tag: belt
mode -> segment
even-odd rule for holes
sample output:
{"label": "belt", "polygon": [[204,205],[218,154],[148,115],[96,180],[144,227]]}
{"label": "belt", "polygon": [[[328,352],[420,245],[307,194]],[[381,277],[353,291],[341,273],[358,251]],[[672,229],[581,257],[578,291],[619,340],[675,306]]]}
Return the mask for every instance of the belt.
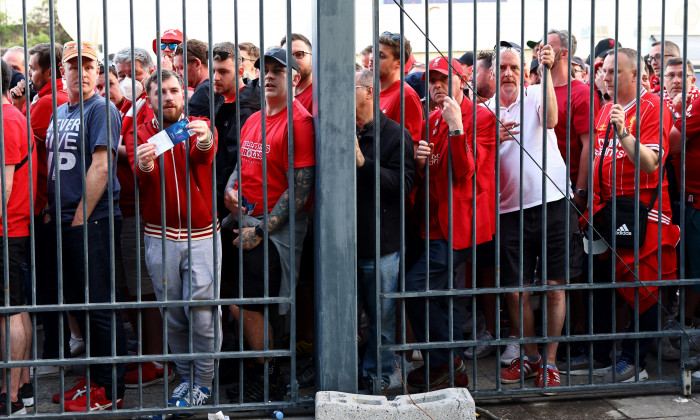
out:
{"label": "belt", "polygon": [[691,204],[694,209],[700,210],[700,197],[695,196],[689,193],[686,197],[686,202]]}

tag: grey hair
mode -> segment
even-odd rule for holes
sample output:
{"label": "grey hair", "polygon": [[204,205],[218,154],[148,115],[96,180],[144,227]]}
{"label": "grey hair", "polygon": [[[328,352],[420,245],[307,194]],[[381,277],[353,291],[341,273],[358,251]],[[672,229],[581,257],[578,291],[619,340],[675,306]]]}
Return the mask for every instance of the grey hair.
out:
{"label": "grey hair", "polygon": [[[142,48],[136,47],[133,50],[133,56],[135,60],[140,62],[142,68],[147,69],[153,69],[153,62],[151,57],[147,50]],[[116,53],[112,61],[116,64],[126,63],[130,63],[132,59],[132,52],[130,48],[125,48]]]}
{"label": "grey hair", "polygon": [[374,74],[373,71],[369,70],[368,68],[357,73],[358,74],[358,78],[357,82],[362,86],[373,87],[374,78]]}
{"label": "grey hair", "polygon": [[[569,36],[569,32],[566,30],[550,30],[547,34],[555,34],[559,37],[560,43],[560,49],[564,48],[568,49]],[[571,48],[569,52],[570,57],[575,55],[577,48],[577,43],[576,38],[572,33],[571,38]]]}

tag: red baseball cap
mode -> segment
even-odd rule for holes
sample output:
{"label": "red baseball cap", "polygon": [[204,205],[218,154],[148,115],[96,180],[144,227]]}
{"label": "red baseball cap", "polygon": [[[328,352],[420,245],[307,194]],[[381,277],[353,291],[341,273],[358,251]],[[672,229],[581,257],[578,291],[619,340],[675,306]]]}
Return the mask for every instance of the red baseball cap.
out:
{"label": "red baseball cap", "polygon": [[412,67],[416,62],[416,60],[413,54],[411,54],[408,61],[406,63],[405,61],[404,73],[408,73]]}
{"label": "red baseball cap", "polygon": [[[428,67],[429,71],[437,71],[445,75],[449,75],[449,68],[448,61],[442,57],[438,57],[432,60],[431,60]],[[461,64],[457,60],[453,58],[452,63],[453,72],[458,75],[465,76],[463,72]],[[425,80],[425,73],[424,73],[420,80]]]}
{"label": "red baseball cap", "polygon": [[[181,31],[177,29],[169,29],[165,30],[161,36],[161,43],[176,43],[181,44],[183,41],[183,36]],[[154,39],[152,44],[154,53],[158,54],[159,53],[157,44],[156,46],[157,39]]]}

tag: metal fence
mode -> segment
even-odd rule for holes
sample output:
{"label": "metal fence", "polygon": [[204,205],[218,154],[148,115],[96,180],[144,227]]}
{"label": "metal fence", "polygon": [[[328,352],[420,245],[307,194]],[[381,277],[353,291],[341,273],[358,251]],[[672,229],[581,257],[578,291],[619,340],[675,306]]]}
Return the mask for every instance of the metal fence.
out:
{"label": "metal fence", "polygon": [[[81,205],[82,219],[89,221],[76,230],[62,221],[61,191],[69,184],[61,183],[62,170],[54,171],[49,162],[48,177],[55,177],[55,213],[51,214],[53,222],[44,226],[42,217],[29,217],[30,240],[26,257],[30,288],[26,303],[20,310],[30,314],[32,334],[28,360],[13,353],[2,363],[3,368],[59,366],[57,382],[40,379],[30,382],[37,399],[49,385],[61,396],[72,387],[76,374],[84,371],[86,383],[96,382],[110,388],[105,394],[121,396],[124,364],[156,361],[164,364],[182,362],[187,366],[186,372],[178,372],[182,379],[194,385],[198,374],[196,361],[213,360],[213,381],[208,405],[167,406],[175,385],[165,380],[157,395],[145,393],[140,363],[135,391],[128,390],[120,409],[115,406],[101,414],[116,417],[210,412],[307,408],[313,404],[312,390],[358,391],[358,318],[362,309],[357,303],[357,229],[371,228],[358,225],[356,205],[356,164],[352,137],[356,134],[353,88],[355,82],[355,24],[357,20],[372,20],[372,51],[380,51],[380,35],[384,30],[380,22],[380,1],[372,0],[371,9],[356,18],[355,1],[313,1],[313,118],[315,131],[315,182],[313,195],[314,367],[316,372],[315,388],[300,391],[297,379],[297,313],[300,309],[294,273],[300,268],[295,251],[300,240],[295,236],[297,223],[307,223],[288,212],[288,261],[291,274],[289,294],[279,294],[270,288],[271,233],[263,232],[263,264],[259,267],[263,279],[263,297],[246,297],[243,282],[246,257],[242,248],[224,248],[236,253],[238,264],[231,262],[234,255],[222,253],[218,227],[217,158],[210,162],[211,202],[211,249],[204,251],[196,245],[200,238],[193,238],[191,202],[194,191],[200,192],[197,184],[192,188],[194,166],[200,164],[191,161],[192,146],[186,142],[185,153],[186,232],[184,256],[176,257],[183,286],[178,298],[168,297],[168,285],[174,280],[163,271],[148,270],[161,276],[152,280],[164,292],[157,300],[142,300],[140,193],[137,159],[132,168],[135,187],[136,295],[132,302],[119,297],[117,244],[122,217],[112,200],[108,200],[107,216],[100,221],[88,218],[92,209]],[[387,352],[403,355],[397,366],[404,384],[413,366],[404,355],[421,349],[425,366],[431,367],[431,352],[448,348],[448,362],[459,356],[464,359],[464,349],[477,346],[495,346],[497,359],[477,360],[457,368],[451,362],[447,371],[449,385],[459,384],[458,376],[468,372],[471,392],[476,399],[502,395],[540,394],[544,388],[533,386],[522,376],[514,384],[503,386],[498,378],[500,358],[507,345],[536,344],[543,347],[542,357],[547,360],[547,343],[559,343],[566,350],[560,355],[571,361],[572,350],[580,346],[593,355],[596,342],[634,339],[634,378],[630,382],[601,384],[591,364],[582,381],[562,374],[561,386],[543,391],[572,393],[580,391],[609,392],[637,388],[653,392],[681,387],[686,395],[691,392],[690,372],[698,366],[691,358],[698,330],[664,329],[663,316],[668,315],[669,297],[679,292],[677,313],[685,314],[686,287],[697,286],[700,280],[686,277],[686,264],[696,250],[686,246],[686,208],[681,198],[678,279],[662,279],[661,267],[656,278],[640,281],[639,205],[640,202],[640,146],[638,141],[634,153],[634,263],[627,269],[634,273],[634,282],[614,281],[620,275],[615,253],[605,268],[613,280],[602,281],[594,276],[594,255],[587,255],[581,262],[586,269],[586,277],[570,279],[570,243],[564,244],[564,277],[553,283],[547,280],[549,244],[548,206],[542,206],[538,216],[543,222],[539,252],[539,284],[527,283],[532,274],[524,271],[529,265],[522,256],[527,246],[523,230],[526,225],[523,192],[532,186],[519,184],[519,208],[517,212],[520,258],[517,260],[518,280],[501,278],[503,225],[498,192],[490,198],[494,215],[493,250],[477,252],[477,235],[483,229],[490,229],[489,222],[479,219],[475,210],[470,221],[470,247],[460,253],[454,253],[454,220],[463,216],[454,212],[454,172],[451,141],[447,146],[447,237],[441,238],[446,244],[446,287],[431,287],[431,275],[425,274],[422,289],[407,289],[407,276],[411,275],[411,268],[422,253],[425,273],[431,273],[431,166],[426,164],[424,175],[415,180],[419,193],[415,198],[425,209],[413,209],[424,218],[412,220],[402,200],[400,214],[398,284],[394,290],[382,290],[382,272],[374,270],[374,308],[398,302],[399,334],[394,342],[383,342],[381,319],[371,320],[375,324],[375,342],[382,344],[366,351],[374,353],[376,379],[386,375],[381,366],[382,354]],[[400,69],[406,65],[402,35],[408,25],[417,28],[425,37],[411,40],[415,45],[425,42],[426,66],[432,54],[453,63],[453,40],[465,28],[472,30],[474,63],[481,45],[478,40],[487,32],[495,32],[496,39],[493,72],[495,81],[492,160],[495,191],[501,191],[501,1],[496,1],[495,23],[476,19],[479,8],[484,6],[474,0],[472,21],[455,27],[452,1],[447,2],[449,21],[436,30],[429,25],[430,1],[423,2],[423,15],[408,14],[404,0],[393,2],[399,17]],[[233,324],[238,331],[233,350],[223,349],[220,307],[262,305],[262,349],[250,349],[243,332],[246,318],[242,316]],[[524,317],[524,293],[540,295],[541,333],[529,337],[521,322],[516,338],[501,335],[502,313],[505,313],[500,297],[507,293],[519,293],[517,308],[510,308],[510,320]],[[678,338],[681,364],[670,368],[663,363],[660,350],[654,361],[649,357],[650,370],[654,371],[646,381],[639,377],[645,362],[640,360],[640,339]],[[77,184],[69,186],[79,191],[81,204],[93,199],[90,179],[91,159],[87,160],[86,137],[93,134],[85,130],[86,113],[82,94],[75,103],[82,129],[79,132],[78,147],[82,150]],[[288,187],[287,211],[298,208],[298,191],[295,192],[295,125],[289,123],[286,130],[286,182]],[[144,324],[149,321],[143,312],[156,307],[162,314],[162,349],[157,354],[145,354],[143,344]],[[596,139],[592,138],[597,129],[594,122],[594,98],[597,93],[592,82],[589,91],[588,208],[593,208]],[[555,158],[543,147],[541,156],[533,156],[517,139],[521,173],[524,162],[534,162],[541,172],[542,199],[547,202],[547,191],[553,187],[552,174],[542,169]],[[65,353],[68,327],[61,313],[69,311],[77,315],[86,345],[84,357],[71,357]],[[640,329],[640,293],[649,287],[662,287],[652,331]],[[485,306],[479,302],[479,297],[495,296],[495,330],[491,339],[478,339],[476,310]],[[380,159],[374,159],[374,268],[380,266],[380,230],[382,217],[379,205],[385,192],[380,190]],[[545,0],[542,21],[531,22],[522,14],[520,39],[513,41],[524,46],[526,25],[541,24],[542,39],[547,39],[551,28],[572,30],[572,2],[569,0],[567,29],[548,20],[549,8],[561,5]],[[554,291],[565,291],[565,320],[561,333],[548,334],[548,300]],[[51,317],[57,323],[57,357],[42,357],[37,333],[37,317],[44,317],[44,336]],[[410,340],[406,303],[420,301],[424,305],[425,340]],[[246,389],[250,384],[246,373],[255,358],[262,358],[263,396],[260,401],[245,402]],[[618,289],[634,289],[629,331],[616,331]],[[478,113],[483,101],[472,100],[466,146],[475,162],[479,162]],[[168,334],[171,313],[180,311],[187,319],[187,348],[173,351],[173,337]],[[214,325],[211,350],[201,350],[200,331],[195,331],[193,317],[208,311]],[[127,354],[120,310],[134,310],[137,343],[134,354]],[[212,296],[193,298],[193,279],[200,275],[193,266],[200,264],[215,274],[211,278]],[[38,417],[96,415],[87,413],[66,412],[68,401],[59,398],[59,404],[49,411],[39,400],[28,410]],[[209,80],[214,80],[215,60],[212,18],[217,12],[210,0],[206,2],[209,17],[206,42]],[[430,307],[439,301],[445,305],[447,340],[435,340],[430,338],[435,331]],[[263,210],[260,219],[264,226],[270,226],[268,191],[269,153],[261,153]],[[274,358],[282,365],[287,389],[282,398],[273,398],[271,391],[270,371]],[[265,62],[270,59],[263,52],[272,44],[265,39],[264,2],[259,2],[260,80],[265,80]],[[570,193],[570,146],[576,139],[572,138],[570,122],[566,126],[565,189],[557,191],[568,200],[574,198]],[[4,265],[5,305],[0,310],[6,319],[17,313],[17,307],[9,305],[12,272],[9,264]],[[229,41],[236,45],[245,40],[238,30],[243,5],[234,1]],[[121,139],[114,136],[113,126],[122,126],[109,111],[105,116],[106,148],[115,150]],[[286,120],[294,118],[293,70],[286,65]],[[174,264],[168,251],[167,227],[164,222],[160,226],[160,268]],[[478,283],[477,261],[493,257],[493,274],[487,286]],[[583,331],[574,331],[571,312],[573,294],[584,304]],[[131,74],[136,75],[134,13],[138,13],[133,0],[128,1],[130,17]],[[49,154],[61,157],[60,121],[54,117],[48,136],[59,140],[50,142]],[[160,219],[164,221],[171,203],[166,203],[166,170],[159,171]],[[680,142],[680,197],[686,197],[686,142]],[[55,284],[38,274],[50,264],[42,252],[52,252],[56,257]],[[667,149],[663,114],[670,112],[662,104],[659,106],[658,151]],[[462,312],[459,308],[469,303],[474,314],[463,336],[460,321],[451,314]],[[380,72],[374,72],[374,121],[380,121]],[[217,126],[215,85],[209,84],[209,119],[211,127]],[[608,310],[610,331],[601,333],[594,328],[594,315]],[[400,72],[400,123],[402,132],[406,126],[404,72]],[[54,0],[49,0],[51,63],[55,63]],[[261,113],[260,150],[268,150],[270,139],[265,128],[271,116]],[[525,78],[519,78],[520,132],[522,133],[525,112]],[[479,166],[468,180],[472,193],[468,202],[476,210]],[[295,5],[286,0],[286,38],[289,41],[295,31],[291,13]],[[658,249],[655,252],[659,267],[662,265],[662,216],[649,229],[658,229]],[[661,56],[665,56],[663,44],[666,2],[644,13],[661,13]],[[80,1],[77,1],[77,47],[79,57],[87,47],[82,43]],[[156,46],[161,45],[161,1],[155,0]],[[3,261],[10,261],[8,222],[3,218]],[[23,1],[25,67],[30,68],[29,45],[27,45],[27,8]],[[425,387],[399,388],[393,393],[420,392],[429,388],[430,377],[435,371],[426,369]],[[432,110],[425,99],[423,138],[433,139],[428,117]],[[235,361],[237,377],[221,377],[221,363]],[[237,150],[241,150],[241,101],[236,101]],[[447,29],[447,45],[438,45],[431,40],[431,32]],[[186,40],[189,2],[182,1],[182,40]],[[10,349],[14,338],[11,323],[4,323],[5,349]],[[466,260],[471,261],[462,286],[454,271]],[[379,156],[382,141],[379,124],[374,125],[374,154]],[[109,33],[108,26],[125,23],[109,21],[107,1],[103,0],[104,35]],[[183,78],[187,84],[189,64],[187,41],[183,44]],[[157,110],[163,110],[162,74],[157,75]],[[108,198],[115,194],[115,175],[108,176],[104,186]],[[239,280],[221,277],[221,264],[232,266]],[[279,305],[291,305],[286,319],[273,322]],[[427,96],[431,92],[431,66],[426,67],[423,87]],[[110,52],[107,34],[98,60],[108,63]],[[36,240],[39,231],[55,239],[55,248]],[[229,282],[238,297],[221,296],[221,285]],[[32,126],[32,108],[29,100],[26,101],[26,126],[29,134]],[[400,179],[405,179],[404,142],[400,142]],[[45,288],[54,290],[55,301],[46,302],[38,298]],[[34,214],[35,192],[31,182],[27,204]],[[586,224],[588,246],[593,248],[594,225]],[[642,1],[638,1],[637,33],[642,33]],[[105,68],[105,105],[110,103],[108,70]],[[107,174],[115,174],[116,156],[107,159]],[[571,114],[571,83],[567,83],[567,120]],[[688,1],[684,2],[684,40],[687,40]],[[658,184],[658,202],[669,199],[662,183]],[[383,393],[381,381],[374,380],[368,392]],[[612,226],[615,226],[617,193],[612,193]],[[16,381],[16,372],[6,368],[5,384]],[[453,68],[448,71],[448,86],[462,73]],[[227,401],[224,384],[239,382]],[[51,92],[58,92],[57,73],[51,71]],[[422,225],[425,232],[413,238],[407,230]],[[635,103],[641,103],[641,78],[637,78]],[[95,240],[99,222],[108,226],[101,239]],[[640,133],[642,116],[637,106],[635,133]],[[26,138],[27,150],[33,150],[37,141],[30,134]],[[259,100],[264,111],[267,89],[263,83]],[[569,220],[576,207],[566,204],[564,221]],[[595,0],[591,4],[590,28],[595,28]],[[618,74],[618,44],[614,46],[614,74]],[[542,115],[546,117],[550,98],[542,97]],[[27,169],[31,173],[38,164],[29,154]],[[636,74],[640,74],[644,63],[640,54],[637,55]],[[681,115],[681,138],[685,138],[686,114]],[[2,213],[8,215],[7,194],[3,193]],[[686,66],[683,66],[683,98],[689,89],[686,85]],[[2,189],[7,192],[7,172],[1,172]],[[57,115],[57,95],[52,95],[52,115]],[[410,195],[402,182],[398,190],[402,198]],[[573,228],[564,222],[563,234],[568,238]],[[292,41],[285,44],[286,56],[292,56]],[[163,127],[163,112],[157,114],[157,127]],[[82,255],[82,267],[75,267],[75,255]],[[609,246],[616,251],[615,227]],[[620,20],[619,2],[615,2],[615,20]],[[572,65],[570,54],[567,61],[558,65],[566,65],[570,74]],[[83,66],[78,66],[78,81],[85,76]],[[136,134],[133,137],[132,153],[139,147]],[[641,53],[642,40],[640,35],[634,48]],[[524,76],[526,68],[520,55],[520,74]],[[161,68],[163,58],[158,53],[155,67]],[[590,52],[596,45],[594,33],[590,37]],[[137,119],[131,121],[133,133],[138,133]],[[552,82],[544,73],[543,90]],[[687,42],[683,42],[681,57],[687,56]],[[473,81],[482,69],[473,65]],[[7,152],[0,153],[0,164],[5,165]],[[184,114],[189,115],[187,94],[185,94]],[[238,206],[238,220],[243,220],[245,211]],[[279,347],[284,329],[289,339]],[[195,390],[183,393],[183,398],[193,398]],[[82,273],[83,278],[66,276],[66,273]],[[548,137],[547,130],[541,130],[544,145]],[[244,202],[241,188],[237,188],[239,202]],[[607,307],[596,302],[603,294]],[[131,91],[136,92],[136,78],[132,78]],[[98,266],[107,276],[93,274]],[[241,154],[237,155],[237,167],[242,168]],[[104,258],[96,261],[87,256],[102,255]],[[613,142],[613,156],[621,144]],[[526,356],[523,346],[520,346],[519,357]],[[520,6],[525,11],[528,2],[521,0]],[[242,63],[238,51],[233,62]],[[612,179],[616,179],[616,166],[612,166]],[[165,167],[163,155],[156,164]],[[594,70],[593,53],[588,64]],[[236,77],[235,91],[242,89]],[[659,83],[663,98],[664,78]],[[87,405],[95,396],[88,392]],[[241,185],[241,170],[235,180]],[[108,374],[100,365],[110,366]],[[617,82],[612,97],[617,98]],[[0,139],[6,129],[0,127]],[[274,338],[269,337],[274,324]],[[587,212],[578,215],[588,219]]]}

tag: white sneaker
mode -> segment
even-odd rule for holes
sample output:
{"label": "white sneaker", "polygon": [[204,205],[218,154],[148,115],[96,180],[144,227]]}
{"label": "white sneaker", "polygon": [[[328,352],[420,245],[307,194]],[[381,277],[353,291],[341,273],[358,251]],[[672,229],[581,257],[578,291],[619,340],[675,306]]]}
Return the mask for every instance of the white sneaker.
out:
{"label": "white sneaker", "polygon": [[85,351],[85,344],[83,339],[76,336],[72,334],[69,342],[71,357],[77,356],[81,354]]}
{"label": "white sneaker", "polygon": [[413,350],[412,355],[412,362],[422,362],[424,361],[420,350]]}
{"label": "white sneaker", "polygon": [[698,371],[696,371],[691,375],[693,378],[700,379],[700,370]]}
{"label": "white sneaker", "polygon": [[[40,366],[36,368],[30,366],[30,377],[35,378],[33,377],[42,378],[48,378],[57,377],[60,375],[60,371],[59,366],[49,366],[43,365],[45,366]],[[69,366],[64,366],[64,373],[66,374],[72,371],[72,366],[68,365]]]}
{"label": "white sneaker", "polygon": [[[515,359],[520,357],[520,348],[519,344],[507,344],[505,351],[501,354],[500,361],[502,366],[510,366]],[[518,338],[513,336],[508,337],[511,338]]]}
{"label": "white sneaker", "polygon": [[[464,352],[464,354],[467,359],[480,358],[484,357],[489,356],[495,351],[495,347],[490,345],[484,345],[482,346],[478,345],[476,346],[467,348]],[[477,340],[490,340],[494,338],[487,330],[483,330],[477,334]],[[470,339],[469,335],[466,339]]]}

